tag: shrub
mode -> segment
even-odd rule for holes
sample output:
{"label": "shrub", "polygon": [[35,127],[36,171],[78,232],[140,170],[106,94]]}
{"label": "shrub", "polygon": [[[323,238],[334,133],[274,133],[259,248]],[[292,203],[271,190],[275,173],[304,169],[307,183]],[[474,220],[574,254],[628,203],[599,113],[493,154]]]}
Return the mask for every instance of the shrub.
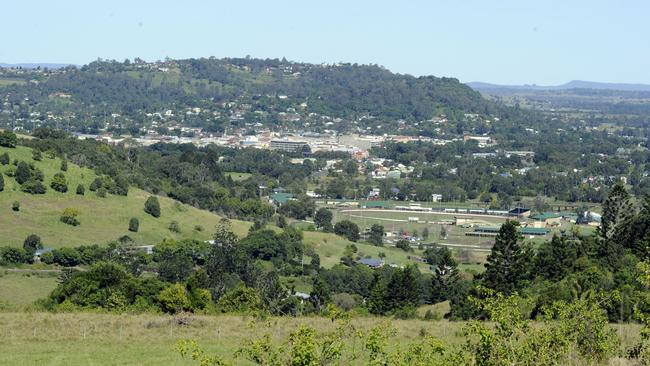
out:
{"label": "shrub", "polygon": [[12,148],[15,148],[17,143],[17,136],[13,133],[9,131],[3,131],[1,132],[0,133],[0,146]]}
{"label": "shrub", "polygon": [[144,211],[154,217],[158,218],[161,214],[160,209],[160,205],[157,197],[153,196],[150,196],[146,201],[144,207]]}
{"label": "shrub", "polygon": [[46,192],[46,188],[40,181],[36,180],[31,180],[27,181],[21,185],[21,191],[32,194],[45,194]]}
{"label": "shrub", "polygon": [[16,170],[15,177],[18,184],[23,184],[32,178],[32,175],[31,170],[28,164],[23,161],[22,161],[18,163]]}
{"label": "shrub", "polygon": [[2,247],[0,251],[2,261],[12,263],[26,263],[30,261],[30,255],[27,254],[25,250],[21,248],[7,247]]}
{"label": "shrub", "polygon": [[163,311],[169,313],[175,313],[180,312],[184,310],[189,310],[190,306],[190,302],[187,296],[186,290],[184,286],[180,284],[175,284],[167,287],[160,291],[158,295],[158,300]]}
{"label": "shrub", "polygon": [[2,174],[0,174],[0,191],[1,193],[4,189],[4,178]]}
{"label": "shrub", "polygon": [[63,173],[56,173],[54,176],[50,185],[52,189],[59,192],[64,193],[68,191],[68,183]]}
{"label": "shrub", "polygon": [[234,313],[232,312],[241,313],[248,313],[254,311],[263,310],[263,305],[261,299],[255,290],[251,288],[243,286],[240,286],[227,292],[218,299],[217,306],[222,312]]}
{"label": "shrub", "polygon": [[18,201],[14,201],[12,205],[12,210],[16,212],[20,211],[20,203]]}
{"label": "shrub", "polygon": [[68,164],[67,159],[66,161],[65,159],[61,161],[60,170],[63,171],[67,171],[68,169]]}
{"label": "shrub", "polygon": [[96,191],[96,193],[97,197],[104,198],[106,197],[107,193],[107,189],[103,187],[99,187]]}
{"label": "shrub", "polygon": [[79,211],[77,209],[68,207],[64,209],[60,218],[60,221],[69,225],[74,226],[78,226],[80,223],[77,217],[79,215]]}
{"label": "shrub", "polygon": [[9,177],[15,177],[16,175],[17,170],[15,166],[11,165],[13,166],[9,166],[5,171],[4,174]]}
{"label": "shrub", "polygon": [[42,159],[42,154],[40,150],[36,149],[32,150],[32,156],[33,160],[37,161],[41,161]]}
{"label": "shrub", "polygon": [[8,153],[6,152],[1,155],[0,156],[0,164],[5,165],[11,164],[10,163],[10,158]]}
{"label": "shrub", "polygon": [[133,217],[132,217],[129,222],[128,230],[132,232],[138,232],[139,228],[139,221],[137,218]]}
{"label": "shrub", "polygon": [[79,195],[84,195],[85,193],[85,187],[81,184],[79,184],[76,189],[76,194]]}
{"label": "shrub", "polygon": [[53,258],[54,263],[67,267],[71,267],[79,265],[81,262],[81,254],[75,248],[63,247],[64,248],[57,249],[52,252]]}
{"label": "shrub", "polygon": [[201,232],[205,231],[204,230],[204,227],[201,225],[195,225],[194,227],[194,231]]}
{"label": "shrub", "polygon": [[168,229],[172,232],[176,233],[180,233],[181,232],[179,223],[176,221],[171,221],[168,227]]}
{"label": "shrub", "polygon": [[89,187],[90,191],[95,191],[101,187],[105,186],[104,185],[103,182],[101,178],[98,177],[93,180]]}

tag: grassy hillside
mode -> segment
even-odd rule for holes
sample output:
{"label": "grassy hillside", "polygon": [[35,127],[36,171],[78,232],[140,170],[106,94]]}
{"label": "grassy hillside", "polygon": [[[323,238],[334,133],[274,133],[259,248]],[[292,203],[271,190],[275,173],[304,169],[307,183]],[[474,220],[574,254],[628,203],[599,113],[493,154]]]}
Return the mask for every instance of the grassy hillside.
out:
{"label": "grassy hillside", "polygon": [[[0,245],[20,246],[27,235],[34,233],[41,237],[46,246],[57,247],[97,243],[102,244],[127,234],[138,243],[156,244],[165,238],[193,238],[206,240],[210,238],[220,217],[212,213],[181,204],[171,199],[160,197],[161,209],[161,218],[155,218],[143,212],[144,202],[150,194],[139,189],[131,188],[127,197],[110,195],[105,198],[97,197],[95,193],[88,190],[88,186],[96,176],[92,170],[79,167],[73,164],[68,164],[68,170],[65,174],[69,184],[69,192],[60,194],[49,187],[53,174],[59,172],[61,162],[58,158],[50,159],[44,155],[42,161],[33,162],[31,149],[19,147],[15,149],[0,148],[0,153],[8,152],[12,161],[16,159],[31,162],[44,172],[45,178],[44,184],[49,188],[45,195],[34,195],[23,193],[13,178],[5,176],[5,190],[0,193]],[[59,221],[61,211],[67,207],[74,207],[80,211],[79,219],[82,224],[74,228]],[[232,220],[233,230],[239,235],[244,235],[251,224],[241,221]],[[128,222],[131,217],[137,217],[140,222],[139,233],[128,232]],[[180,223],[181,233],[177,234],[169,231],[168,227],[171,220]],[[87,188],[84,196],[76,195],[75,191],[77,184],[82,184]],[[21,208],[19,212],[12,211],[11,206],[14,201],[20,202]],[[202,225],[204,231],[194,231],[195,225]],[[0,166],[0,171],[5,172],[10,166]]]}
{"label": "grassy hillside", "polygon": [[[53,175],[60,171],[61,162],[60,158],[50,159],[43,154],[43,161],[33,161],[31,149],[19,146],[15,149],[0,148],[0,154],[8,152],[12,161],[15,159],[32,163],[45,174],[44,184],[49,188],[45,195],[32,195],[20,191],[20,187],[13,178],[5,176],[5,190],[0,193],[0,245],[22,246],[24,239],[31,234],[39,235],[46,246],[58,247],[105,243],[125,235],[130,236],[137,243],[155,244],[166,238],[193,238],[201,240],[209,240],[220,217],[210,212],[192,207],[164,197],[160,197],[161,209],[161,218],[154,218],[143,211],[144,203],[150,193],[131,187],[128,196],[107,195],[106,199],[98,197],[95,193],[88,190],[88,186],[96,178],[96,174],[91,170],[69,163],[65,175],[68,181],[69,191],[61,194],[48,187]],[[319,253],[323,266],[330,267],[338,262],[346,247],[350,242],[333,234],[314,232],[304,232],[305,243]],[[394,262],[403,265],[409,262],[404,252],[400,250],[376,247],[358,243],[359,254],[377,257],[379,252],[385,252],[387,262]],[[75,227],[60,222],[60,213],[67,207],[74,207],[80,211],[80,225]],[[231,220],[233,231],[240,236],[245,236],[251,224],[243,221]],[[130,217],[136,217],[140,220],[139,232],[135,233],[127,231]],[[173,233],[167,229],[171,220],[180,223],[181,233]],[[86,194],[82,196],[75,194],[77,184],[83,184],[86,188]],[[19,212],[12,211],[11,206],[14,201],[20,202],[21,207]],[[12,165],[0,166],[0,173],[8,170]],[[196,225],[202,226],[204,231],[195,230]]]}
{"label": "grassy hillside", "polygon": [[45,298],[57,285],[57,272],[44,272],[36,273],[29,271],[20,271],[12,272],[5,270],[0,273],[0,309],[11,310],[19,310],[34,303],[37,299]]}

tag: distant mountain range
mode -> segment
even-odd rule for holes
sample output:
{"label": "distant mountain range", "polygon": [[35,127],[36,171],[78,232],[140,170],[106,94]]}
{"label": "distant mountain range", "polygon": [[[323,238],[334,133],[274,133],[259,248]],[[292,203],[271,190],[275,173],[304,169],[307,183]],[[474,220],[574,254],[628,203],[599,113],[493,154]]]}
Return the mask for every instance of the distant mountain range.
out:
{"label": "distant mountain range", "polygon": [[646,84],[609,83],[574,80],[561,85],[553,86],[527,85],[503,85],[480,82],[470,82],[465,84],[476,90],[493,90],[497,89],[524,90],[556,90],[579,89],[615,90],[624,91],[650,91],[650,85]]}
{"label": "distant mountain range", "polygon": [[25,69],[35,69],[39,67],[44,68],[52,69],[56,69],[66,67],[72,65],[72,64],[47,63],[22,63],[12,64],[4,63],[0,63],[0,67],[7,68],[11,67],[12,68],[17,68],[21,67]]}

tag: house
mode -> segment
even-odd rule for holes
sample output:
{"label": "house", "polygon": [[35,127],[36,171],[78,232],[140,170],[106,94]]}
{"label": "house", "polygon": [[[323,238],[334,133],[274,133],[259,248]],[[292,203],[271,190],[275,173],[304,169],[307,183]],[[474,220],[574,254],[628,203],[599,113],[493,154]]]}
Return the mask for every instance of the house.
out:
{"label": "house", "polygon": [[43,254],[47,253],[51,253],[53,250],[53,248],[49,247],[46,248],[38,249],[34,252],[34,260],[39,262]]}
{"label": "house", "polygon": [[370,258],[362,258],[356,263],[363,265],[365,265],[371,268],[379,268],[383,266],[385,264],[382,260]]}
{"label": "house", "polygon": [[441,202],[443,197],[442,194],[432,194],[432,202]]}
{"label": "house", "polygon": [[293,194],[290,193],[279,192],[271,194],[270,198],[272,203],[278,207],[284,204],[290,200],[293,199]]}

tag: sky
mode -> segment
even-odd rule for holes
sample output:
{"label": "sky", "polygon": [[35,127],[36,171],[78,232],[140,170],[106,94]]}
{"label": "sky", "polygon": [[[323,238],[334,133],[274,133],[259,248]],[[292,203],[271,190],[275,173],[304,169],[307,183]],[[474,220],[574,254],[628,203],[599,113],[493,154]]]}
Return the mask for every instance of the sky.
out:
{"label": "sky", "polygon": [[650,0],[460,0],[398,1],[330,0],[326,1],[244,0],[214,1],[181,0],[33,1],[6,1],[0,8],[3,14],[0,24],[0,62],[9,63],[39,62],[85,64],[98,58],[122,60],[138,57],[150,61],[172,58],[208,57],[231,57],[286,58],[293,61],[320,63],[348,62],[381,65],[397,73],[456,77],[463,82],[481,81],[505,84],[553,85],[575,80],[650,84]]}

